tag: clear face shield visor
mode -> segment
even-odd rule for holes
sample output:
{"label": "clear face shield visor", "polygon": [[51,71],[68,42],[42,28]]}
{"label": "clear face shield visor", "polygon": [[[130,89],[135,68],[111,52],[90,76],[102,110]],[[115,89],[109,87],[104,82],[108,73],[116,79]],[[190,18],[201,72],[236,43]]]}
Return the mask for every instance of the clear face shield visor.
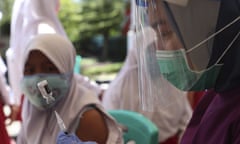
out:
{"label": "clear face shield visor", "polygon": [[[211,88],[215,83],[219,72],[222,66],[220,61],[224,55],[224,52],[215,63],[214,65],[209,66],[209,62],[213,45],[214,37],[226,29],[239,20],[239,17],[217,31],[216,30],[220,2],[207,0],[200,1],[194,0],[179,2],[182,4],[177,3],[173,0],[136,0],[136,21],[137,43],[139,66],[139,86],[140,98],[142,103],[143,109],[152,110],[157,107],[166,108],[175,104],[181,95],[186,95],[185,91],[202,91]],[[233,39],[226,49],[226,51],[231,48],[231,44],[236,39]]]}

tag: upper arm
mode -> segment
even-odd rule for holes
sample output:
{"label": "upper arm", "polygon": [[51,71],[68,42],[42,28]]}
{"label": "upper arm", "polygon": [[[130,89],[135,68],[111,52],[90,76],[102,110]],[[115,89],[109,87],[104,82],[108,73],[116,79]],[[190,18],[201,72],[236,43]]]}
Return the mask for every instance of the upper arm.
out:
{"label": "upper arm", "polygon": [[108,136],[108,128],[105,120],[103,115],[98,111],[95,109],[91,109],[85,112],[84,112],[80,119],[79,125],[76,132],[77,136],[83,141],[94,141],[98,143],[99,144],[105,144],[107,140]]}

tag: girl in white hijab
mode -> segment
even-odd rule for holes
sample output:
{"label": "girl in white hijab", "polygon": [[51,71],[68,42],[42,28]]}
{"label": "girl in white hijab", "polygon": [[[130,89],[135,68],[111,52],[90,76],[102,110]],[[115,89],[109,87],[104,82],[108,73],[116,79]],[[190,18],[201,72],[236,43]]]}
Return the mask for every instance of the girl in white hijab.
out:
{"label": "girl in white hijab", "polygon": [[[167,92],[166,96],[175,96],[171,101],[166,102],[170,104],[168,107],[163,109],[160,105],[155,107],[152,111],[143,110],[140,100],[139,93],[139,77],[138,72],[139,68],[138,64],[139,64],[138,58],[137,43],[136,39],[133,39],[131,47],[129,49],[124,65],[121,70],[118,74],[116,78],[111,82],[109,87],[104,93],[102,102],[104,107],[108,110],[117,109],[122,109],[134,111],[141,113],[155,123],[159,130],[159,143],[168,142],[169,138],[173,137],[180,132],[183,132],[187,124],[191,117],[192,111],[189,103],[188,102],[186,93],[179,90],[166,81],[162,81],[161,86],[160,84],[159,88],[163,85]],[[139,41],[143,40],[150,41],[153,37],[153,33],[146,27],[142,33],[146,34],[144,36],[139,33],[137,36]],[[158,80],[158,76],[153,79]],[[154,94],[158,97],[161,95]]]}
{"label": "girl in white hijab", "polygon": [[7,58],[9,75],[9,81],[12,88],[15,99],[15,104],[20,105],[20,99],[22,94],[19,86],[19,82],[22,77],[22,70],[19,66],[22,62],[23,57],[23,53],[27,43],[29,42],[30,38],[38,34],[45,33],[57,33],[62,35],[66,37],[66,34],[58,18],[57,14],[59,6],[59,0],[15,0],[13,7],[11,22],[10,48],[8,49],[6,54]]}
{"label": "girl in white hijab", "polygon": [[[24,54],[24,77],[21,82],[21,88],[25,96],[22,115],[23,120],[21,132],[17,139],[17,144],[43,144],[47,143],[51,144],[56,143],[57,134],[60,132],[54,112],[55,109],[63,120],[69,133],[74,133],[83,141],[95,141],[99,144],[119,144],[123,143],[122,138],[122,131],[114,119],[105,112],[94,92],[90,91],[78,82],[78,78],[73,72],[73,68],[75,61],[75,50],[70,41],[62,36],[55,34],[41,34],[32,39],[25,49]],[[46,102],[39,92],[36,85],[40,81],[45,79],[48,80],[49,86],[53,93],[53,97],[55,98],[55,102],[47,105]]]}

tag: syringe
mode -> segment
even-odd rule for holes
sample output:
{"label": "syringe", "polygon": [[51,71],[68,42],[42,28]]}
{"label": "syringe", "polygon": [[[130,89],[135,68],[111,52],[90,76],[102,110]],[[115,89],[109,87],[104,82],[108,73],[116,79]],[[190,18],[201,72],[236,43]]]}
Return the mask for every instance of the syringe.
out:
{"label": "syringe", "polygon": [[[49,104],[55,101],[55,98],[52,96],[53,94],[50,88],[49,88],[47,80],[42,80],[44,81],[41,81],[37,84],[38,88],[44,99],[46,99],[47,103],[48,104]],[[54,111],[55,115],[57,119],[57,122],[60,128],[63,132],[67,133],[67,131],[64,123],[62,119],[57,112],[58,111]]]}

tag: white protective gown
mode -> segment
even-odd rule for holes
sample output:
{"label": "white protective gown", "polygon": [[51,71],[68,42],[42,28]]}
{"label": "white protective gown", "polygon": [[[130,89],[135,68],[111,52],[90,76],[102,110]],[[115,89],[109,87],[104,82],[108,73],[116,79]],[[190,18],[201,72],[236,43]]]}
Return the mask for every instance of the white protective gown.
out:
{"label": "white protective gown", "polygon": [[[171,85],[166,81],[164,81],[165,86],[168,90],[167,89],[169,95],[174,95],[175,97],[174,102],[168,102],[170,103],[174,103],[174,105],[169,106],[168,109],[164,109],[158,108],[151,112],[144,111],[140,105],[138,85],[138,65],[137,54],[136,41],[134,41],[132,46],[129,50],[124,65],[121,70],[118,74],[116,78],[110,83],[110,85],[103,95],[103,100],[102,102],[104,107],[109,110],[116,109],[124,109],[138,112],[144,115],[155,123],[159,130],[159,142],[163,142],[170,137],[175,135],[178,131],[184,131],[187,124],[191,117],[192,111],[185,92],[180,91]],[[150,35],[145,35],[145,38],[151,38],[151,33],[147,33],[148,29],[147,27],[143,33]]]}

